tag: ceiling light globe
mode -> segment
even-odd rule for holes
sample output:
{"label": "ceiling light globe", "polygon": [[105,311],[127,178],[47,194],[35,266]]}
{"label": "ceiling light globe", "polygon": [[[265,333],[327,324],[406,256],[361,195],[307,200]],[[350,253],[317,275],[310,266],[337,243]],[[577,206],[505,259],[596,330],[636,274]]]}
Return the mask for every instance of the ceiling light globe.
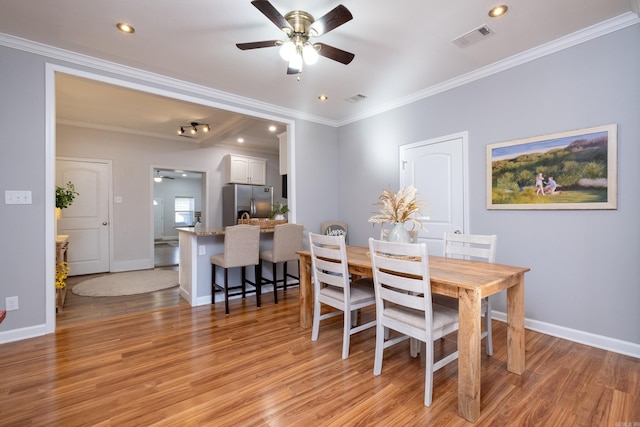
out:
{"label": "ceiling light globe", "polygon": [[295,56],[296,52],[296,48],[295,44],[291,41],[286,41],[281,47],[279,52],[282,59],[289,62],[291,58]]}
{"label": "ceiling light globe", "polygon": [[302,68],[302,56],[300,55],[295,55],[289,62],[289,63],[288,67],[294,70],[296,70],[300,71]]}
{"label": "ceiling light globe", "polygon": [[308,65],[312,65],[316,63],[318,61],[319,55],[314,46],[309,43],[304,46],[304,47],[302,51],[302,55],[304,60],[304,63]]}
{"label": "ceiling light globe", "polygon": [[157,176],[153,178],[154,181],[158,183],[161,182],[162,182],[162,177]]}

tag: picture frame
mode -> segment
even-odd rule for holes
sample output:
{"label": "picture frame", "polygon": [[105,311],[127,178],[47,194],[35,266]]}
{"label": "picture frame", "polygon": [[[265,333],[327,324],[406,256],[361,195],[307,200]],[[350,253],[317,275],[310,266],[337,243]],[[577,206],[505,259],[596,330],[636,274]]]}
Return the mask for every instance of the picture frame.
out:
{"label": "picture frame", "polygon": [[487,209],[504,210],[617,209],[617,124],[609,124],[600,126],[486,145],[487,164],[486,201]]}

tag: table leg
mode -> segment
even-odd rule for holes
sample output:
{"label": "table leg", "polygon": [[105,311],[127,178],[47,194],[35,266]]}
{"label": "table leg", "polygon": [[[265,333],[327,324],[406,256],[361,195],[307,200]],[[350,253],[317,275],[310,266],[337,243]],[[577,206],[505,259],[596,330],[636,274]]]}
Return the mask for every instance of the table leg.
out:
{"label": "table leg", "polygon": [[312,327],[313,301],[312,294],[313,294],[311,282],[311,273],[308,262],[308,258],[300,256],[300,276],[299,294],[300,302],[300,326],[307,329]]}
{"label": "table leg", "polygon": [[458,414],[470,422],[475,422],[480,414],[481,355],[481,300],[480,295],[472,290],[459,289],[459,307],[458,360]]}
{"label": "table leg", "polygon": [[517,283],[507,289],[507,369],[511,372],[520,375],[525,371],[525,341],[524,318],[524,273],[518,275]]}

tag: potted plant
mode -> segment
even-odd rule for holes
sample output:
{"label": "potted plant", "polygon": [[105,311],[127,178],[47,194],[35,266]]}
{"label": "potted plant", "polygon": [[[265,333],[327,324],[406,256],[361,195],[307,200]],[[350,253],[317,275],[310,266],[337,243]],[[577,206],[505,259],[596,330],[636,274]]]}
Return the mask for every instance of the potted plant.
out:
{"label": "potted plant", "polygon": [[75,197],[79,195],[75,190],[74,184],[70,181],[68,181],[65,187],[56,186],[56,219],[60,219],[60,210],[69,207],[72,203]]}
{"label": "potted plant", "polygon": [[269,215],[269,219],[281,220],[285,219],[284,215],[289,212],[289,210],[288,205],[280,203],[277,203],[272,205],[272,209]]}
{"label": "potted plant", "polygon": [[70,180],[66,185],[66,187],[62,187],[56,186],[56,208],[63,209],[69,207],[72,203],[75,197],[79,195],[75,190],[74,184]]}

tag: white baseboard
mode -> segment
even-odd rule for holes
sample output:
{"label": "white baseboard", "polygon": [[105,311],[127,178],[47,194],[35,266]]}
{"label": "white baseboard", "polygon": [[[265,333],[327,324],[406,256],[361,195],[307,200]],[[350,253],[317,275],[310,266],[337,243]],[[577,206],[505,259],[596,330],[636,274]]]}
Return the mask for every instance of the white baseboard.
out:
{"label": "white baseboard", "polygon": [[[564,339],[597,348],[633,357],[640,358],[640,344],[633,343],[591,333],[530,319],[525,319],[525,328],[548,335]],[[492,311],[492,319],[498,320],[506,323],[506,313],[494,311]]]}
{"label": "white baseboard", "polygon": [[46,326],[43,324],[34,326],[18,329],[9,330],[9,331],[0,332],[0,344],[2,344],[32,338],[45,335],[46,333]]}

